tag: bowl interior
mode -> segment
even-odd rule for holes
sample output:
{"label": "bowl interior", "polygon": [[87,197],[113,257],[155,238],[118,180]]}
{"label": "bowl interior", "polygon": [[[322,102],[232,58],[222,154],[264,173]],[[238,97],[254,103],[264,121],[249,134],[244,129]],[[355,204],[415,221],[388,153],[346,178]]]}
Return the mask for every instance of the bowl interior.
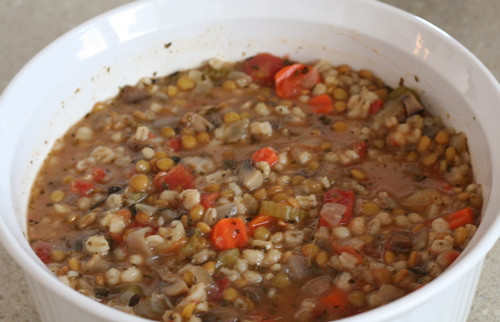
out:
{"label": "bowl interior", "polygon": [[[483,186],[486,206],[483,212],[483,223],[471,245],[491,246],[498,236],[494,229],[500,225],[497,216],[500,202],[489,196],[497,193],[499,173],[494,165],[500,163],[500,156],[491,139],[500,133],[493,120],[500,119],[500,113],[492,103],[500,101],[498,83],[474,57],[448,36],[434,27],[398,10],[376,2],[339,0],[291,1],[256,1],[235,5],[229,1],[218,0],[213,2],[151,1],[136,2],[92,20],[69,33],[47,48],[28,64],[5,91],[1,102],[0,139],[7,152],[0,162],[2,216],[10,237],[18,241],[18,247],[28,250],[29,246],[24,238],[27,202],[33,179],[54,142],[74,123],[89,112],[95,102],[117,95],[119,86],[136,83],[141,77],[167,74],[178,70],[195,67],[212,57],[228,61],[240,60],[259,52],[271,52],[277,55],[286,55],[295,60],[308,61],[324,58],[335,64],[347,63],[356,69],[369,68],[389,85],[396,86],[403,79],[405,85],[416,88],[433,113],[442,117],[446,123],[467,134],[476,178]],[[486,254],[485,250],[468,257],[478,260]],[[196,11],[189,9],[194,3],[199,7]],[[180,10],[191,14],[179,15]],[[27,254],[37,261],[31,251]]]}

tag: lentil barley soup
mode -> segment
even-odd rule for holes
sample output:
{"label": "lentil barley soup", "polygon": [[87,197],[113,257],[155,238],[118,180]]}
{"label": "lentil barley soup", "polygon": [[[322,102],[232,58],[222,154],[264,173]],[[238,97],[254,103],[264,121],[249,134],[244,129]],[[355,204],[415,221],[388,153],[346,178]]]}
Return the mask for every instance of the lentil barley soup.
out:
{"label": "lentil barley soup", "polygon": [[264,53],[238,63],[224,63],[213,59],[199,69],[177,72],[166,77],[142,79],[136,86],[124,86],[117,97],[100,103],[57,142],[35,181],[29,206],[28,238],[35,252],[64,283],[95,300],[131,314],[162,321],[327,321],[349,316],[383,305],[419,288],[434,279],[457,258],[475,232],[482,201],[481,187],[473,182],[465,135],[445,126],[424,109],[417,94],[403,85],[393,90],[368,70],[353,71],[348,65],[334,66],[323,60],[305,65]]}

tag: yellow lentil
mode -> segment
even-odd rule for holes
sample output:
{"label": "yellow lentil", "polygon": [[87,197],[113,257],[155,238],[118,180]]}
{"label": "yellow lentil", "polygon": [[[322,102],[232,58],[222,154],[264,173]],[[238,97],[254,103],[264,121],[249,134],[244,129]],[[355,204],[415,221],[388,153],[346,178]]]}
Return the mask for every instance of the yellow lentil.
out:
{"label": "yellow lentil", "polygon": [[374,79],[373,78],[373,73],[371,71],[364,69],[360,69],[358,73],[360,78],[370,80]]}
{"label": "yellow lentil", "polygon": [[183,135],[181,139],[182,145],[184,149],[191,150],[196,148],[197,147],[197,143],[196,138],[191,135]]}
{"label": "yellow lentil", "polygon": [[80,267],[80,263],[78,259],[75,257],[71,257],[68,261],[68,265],[71,270],[75,271],[79,271]]}
{"label": "yellow lentil", "polygon": [[199,221],[196,225],[197,228],[200,229],[201,232],[206,235],[210,233],[211,231],[211,227],[207,224],[205,222]]}
{"label": "yellow lentil", "polygon": [[253,197],[258,200],[264,200],[267,196],[267,190],[265,188],[261,188],[259,189],[253,193]]}
{"label": "yellow lentil", "polygon": [[351,67],[349,65],[345,64],[341,65],[337,67],[337,71],[341,74],[347,74],[351,72]]}
{"label": "yellow lentil", "polygon": [[270,234],[270,230],[263,226],[259,226],[254,232],[254,238],[256,239],[263,240],[267,240],[269,237],[271,233]]}
{"label": "yellow lentil", "polygon": [[349,97],[347,92],[345,89],[341,88],[335,88],[333,91],[333,96],[335,99],[336,100],[341,101],[345,101]]}
{"label": "yellow lentil", "polygon": [[451,146],[448,146],[445,151],[445,155],[446,161],[451,162],[453,162],[455,158],[456,154],[456,150],[455,147]]}
{"label": "yellow lentil", "polygon": [[171,127],[167,126],[161,129],[161,135],[167,138],[171,138],[175,136],[176,134],[175,130]]}
{"label": "yellow lentil", "polygon": [[150,171],[151,167],[149,162],[145,160],[138,160],[140,161],[136,162],[135,168],[137,172],[143,173],[147,173]]}
{"label": "yellow lentil", "polygon": [[340,113],[344,112],[347,108],[347,106],[346,102],[342,101],[336,101],[334,104],[334,108],[336,112]]}
{"label": "yellow lentil", "polygon": [[409,256],[407,263],[409,267],[414,267],[418,265],[420,261],[420,256],[418,252],[416,251],[412,251]]}
{"label": "yellow lentil", "polygon": [[352,305],[360,307],[366,304],[366,296],[364,292],[360,291],[351,291],[348,295],[348,299],[349,301]]}
{"label": "yellow lentil", "polygon": [[450,138],[450,134],[442,130],[437,132],[434,138],[434,140],[436,143],[441,144],[443,145],[448,143]]}
{"label": "yellow lentil", "polygon": [[201,144],[205,144],[209,142],[210,140],[210,135],[206,132],[200,132],[196,134],[196,138],[197,142]]}
{"label": "yellow lentil", "polygon": [[361,210],[361,213],[366,216],[372,216],[378,213],[380,209],[378,205],[374,203],[370,202],[366,203],[364,203]]}
{"label": "yellow lentil", "polygon": [[224,122],[227,123],[234,123],[240,121],[240,115],[237,113],[233,112],[229,112],[224,115]]}
{"label": "yellow lentil", "polygon": [[386,264],[392,264],[396,258],[394,253],[391,251],[386,251],[384,254],[384,260]]}
{"label": "yellow lentil", "polygon": [[209,261],[205,263],[201,266],[210,274],[213,275],[215,272],[215,262],[211,261]]}
{"label": "yellow lentil", "polygon": [[315,258],[318,254],[320,250],[318,246],[312,243],[308,243],[302,247],[302,254],[310,259],[315,259]]}
{"label": "yellow lentil", "polygon": [[314,171],[318,169],[319,167],[319,162],[317,161],[312,161],[312,163],[311,161],[307,167],[309,170]]}
{"label": "yellow lentil", "polygon": [[280,272],[276,274],[273,279],[272,282],[275,287],[282,288],[289,286],[291,283],[289,276],[285,273],[284,272]]}
{"label": "yellow lentil", "polygon": [[350,172],[351,175],[354,179],[359,180],[365,180],[367,177],[366,173],[359,169],[351,169]]}
{"label": "yellow lentil", "polygon": [[166,89],[166,94],[170,97],[174,97],[178,94],[179,90],[177,86],[173,85],[168,85]]}
{"label": "yellow lentil", "polygon": [[234,302],[238,297],[239,293],[238,292],[235,288],[231,287],[229,287],[224,291],[223,295],[223,299],[230,302]]}
{"label": "yellow lentil", "polygon": [[320,266],[324,266],[328,263],[330,259],[328,253],[324,251],[320,251],[316,257],[316,263]]}
{"label": "yellow lentil", "polygon": [[172,168],[175,162],[170,158],[162,158],[157,161],[156,162],[156,166],[157,166],[159,170],[166,171],[167,171],[171,168]]}
{"label": "yellow lentil", "polygon": [[182,75],[177,81],[177,87],[182,91],[184,91],[192,89],[195,87],[195,82],[193,79],[186,75]]}
{"label": "yellow lentil", "polygon": [[459,247],[463,245],[468,236],[468,229],[463,226],[459,226],[461,227],[456,228],[453,233],[454,240],[454,244]]}
{"label": "yellow lentil", "polygon": [[291,184],[292,186],[296,186],[300,184],[304,181],[305,177],[300,175],[296,175],[298,176],[294,176],[291,180]]}
{"label": "yellow lentil", "polygon": [[139,192],[143,192],[147,190],[149,186],[150,182],[149,177],[144,174],[136,174],[131,177],[129,181],[129,185],[134,191]]}
{"label": "yellow lentil", "polygon": [[224,90],[226,90],[231,91],[236,89],[237,88],[237,84],[232,80],[225,80],[222,86]]}
{"label": "yellow lentil", "polygon": [[218,192],[220,189],[220,185],[217,183],[211,183],[207,185],[203,188],[204,191],[209,192]]}
{"label": "yellow lentil", "polygon": [[417,150],[420,154],[421,153],[425,152],[429,148],[431,143],[431,139],[427,136],[423,135],[419,140],[417,144]]}
{"label": "yellow lentil", "polygon": [[63,200],[65,195],[63,191],[61,190],[55,190],[51,193],[50,198],[50,199],[53,203],[57,203]]}
{"label": "yellow lentil", "polygon": [[426,156],[422,159],[422,164],[424,164],[426,166],[430,166],[434,164],[437,161],[438,157],[437,153],[432,153]]}
{"label": "yellow lentil", "polygon": [[107,109],[107,105],[105,103],[101,102],[96,102],[98,103],[94,104],[92,111],[93,114],[101,112]]}
{"label": "yellow lentil", "polygon": [[63,261],[66,257],[66,255],[64,251],[55,249],[51,251],[50,257],[53,262],[59,262]]}
{"label": "yellow lentil", "polygon": [[339,122],[335,122],[332,126],[333,131],[338,132],[342,132],[346,131],[348,127],[346,123],[341,121],[337,121]]}
{"label": "yellow lentil", "polygon": [[419,156],[417,152],[413,151],[409,152],[406,158],[407,161],[410,162],[416,162],[419,158]]}
{"label": "yellow lentil", "polygon": [[192,221],[197,222],[201,220],[203,216],[204,212],[204,207],[201,205],[199,204],[190,209],[189,214]]}
{"label": "yellow lentil", "polygon": [[182,308],[181,316],[185,319],[189,319],[192,315],[196,306],[196,302],[190,302]]}

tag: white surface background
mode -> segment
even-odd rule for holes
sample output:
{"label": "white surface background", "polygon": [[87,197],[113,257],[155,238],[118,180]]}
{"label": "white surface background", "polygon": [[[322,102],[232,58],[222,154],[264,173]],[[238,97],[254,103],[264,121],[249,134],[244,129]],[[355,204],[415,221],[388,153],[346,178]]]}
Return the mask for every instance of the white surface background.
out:
{"label": "white surface background", "polygon": [[[57,37],[88,19],[110,9],[131,1],[119,0],[73,0],[69,1],[55,0],[0,0],[0,92],[4,89],[10,80],[28,60]],[[385,0],[385,2],[422,17],[450,34],[476,55],[492,72],[496,78],[500,80],[500,0],[421,0],[417,1],[403,0]],[[0,244],[0,321],[41,321],[32,303],[22,271]],[[500,243],[498,242],[486,259],[481,278],[468,322],[488,321],[500,321],[499,289],[500,277],[497,273],[500,268]]]}

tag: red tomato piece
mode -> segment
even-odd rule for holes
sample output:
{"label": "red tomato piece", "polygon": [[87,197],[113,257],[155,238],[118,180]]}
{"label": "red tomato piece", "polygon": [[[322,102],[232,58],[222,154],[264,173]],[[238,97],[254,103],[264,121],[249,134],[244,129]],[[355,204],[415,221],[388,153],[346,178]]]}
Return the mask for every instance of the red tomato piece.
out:
{"label": "red tomato piece", "polygon": [[[355,198],[354,191],[346,191],[335,188],[329,191],[324,195],[322,208],[320,212],[320,217],[319,226],[325,226],[346,225],[352,220]],[[338,213],[338,211],[343,211],[343,213]]]}
{"label": "red tomato piece", "polygon": [[318,114],[326,114],[330,113],[334,111],[333,103],[331,98],[330,96],[326,94],[322,94],[314,97],[310,99],[308,104],[311,108],[311,111]]}
{"label": "red tomato piece", "polygon": [[271,167],[278,162],[278,155],[276,151],[273,148],[269,147],[265,147],[260,149],[253,154],[251,158],[254,163],[260,162],[263,161],[268,163]]}
{"label": "red tomato piece", "polygon": [[218,221],[215,225],[212,232],[212,237],[211,239],[213,244],[217,249],[222,250],[230,249],[235,248],[241,248],[247,246],[248,238],[246,226],[243,220],[239,218],[225,218]]}
{"label": "red tomato piece", "polygon": [[276,221],[276,217],[269,216],[265,215],[258,215],[252,219],[248,224],[248,231],[250,236],[253,236],[254,233],[257,228],[262,226],[265,227],[269,227]]}
{"label": "red tomato piece", "polygon": [[274,78],[275,74],[281,69],[285,66],[285,60],[281,58],[275,56],[268,53],[261,53],[247,60],[243,64],[244,72],[251,76],[254,81],[260,84],[265,85],[272,85]]}
{"label": "red tomato piece", "polygon": [[361,252],[357,250],[353,247],[348,245],[344,245],[340,243],[336,240],[331,241],[332,249],[339,255],[345,252],[357,258],[357,264],[362,263],[363,259]]}
{"label": "red tomato piece", "polygon": [[40,241],[35,241],[31,246],[36,255],[38,256],[43,263],[47,264],[51,263],[51,253],[53,249],[53,247],[51,243]]}
{"label": "red tomato piece", "polygon": [[191,189],[195,187],[194,182],[195,177],[193,175],[187,168],[180,164],[178,164],[172,168],[168,171],[162,171],[156,174],[155,178],[153,180],[153,184],[154,188],[158,191],[162,191],[167,189],[172,190],[182,190]]}
{"label": "red tomato piece", "polygon": [[380,99],[376,99],[370,106],[370,112],[371,114],[375,114],[382,109],[384,105],[384,101]]}
{"label": "red tomato piece", "polygon": [[219,194],[218,192],[214,192],[212,193],[205,193],[201,194],[200,200],[200,204],[206,209],[213,207],[213,206],[215,203],[215,202],[219,196]]}
{"label": "red tomato piece", "polygon": [[92,177],[93,181],[99,183],[103,183],[106,176],[106,172],[104,168],[98,166],[94,166],[92,170]]}
{"label": "red tomato piece", "polygon": [[468,224],[473,224],[474,220],[474,215],[473,211],[471,207],[467,207],[465,208],[450,214],[446,215],[443,217],[448,223],[451,229],[453,230],[461,226],[464,226]]}
{"label": "red tomato piece", "polygon": [[457,251],[452,249],[444,252],[438,255],[436,259],[436,261],[441,267],[445,268],[449,266],[459,257],[460,254],[461,253]]}
{"label": "red tomato piece", "polygon": [[83,197],[92,194],[95,189],[95,187],[94,183],[88,181],[77,179],[71,183],[70,190],[71,192],[76,193]]}
{"label": "red tomato piece", "polygon": [[320,81],[320,76],[318,71],[314,67],[303,64],[296,63],[285,67],[278,71],[275,76],[275,86],[277,95],[282,98],[293,98],[299,96],[303,90],[307,90],[310,89]]}

